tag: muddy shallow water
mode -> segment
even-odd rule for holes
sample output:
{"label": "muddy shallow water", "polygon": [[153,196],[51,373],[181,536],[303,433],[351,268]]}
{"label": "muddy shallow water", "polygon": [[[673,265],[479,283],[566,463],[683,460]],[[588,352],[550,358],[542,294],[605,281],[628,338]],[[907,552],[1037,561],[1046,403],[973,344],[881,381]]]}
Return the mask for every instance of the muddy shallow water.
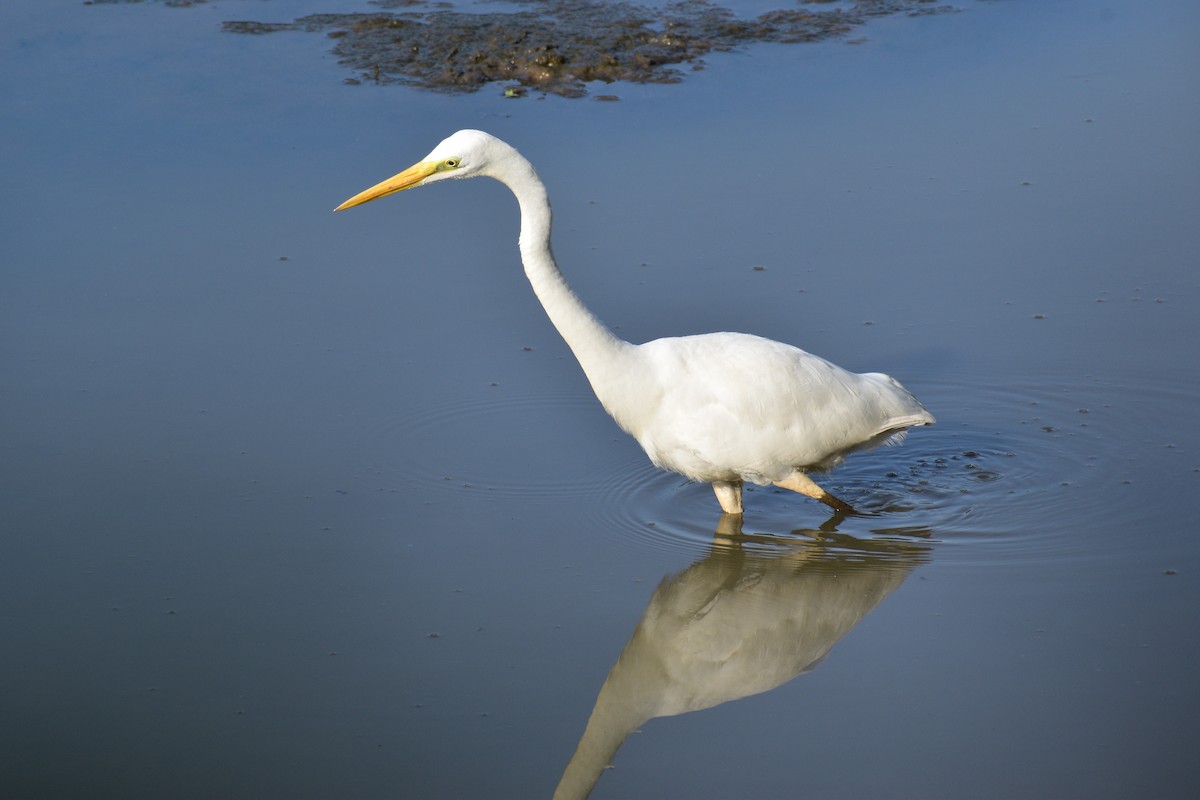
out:
{"label": "muddy shallow water", "polygon": [[[953,7],[924,0],[855,0],[849,3],[808,2],[803,8],[774,8],[752,17],[741,17],[729,8],[703,0],[684,0],[659,7],[592,0],[516,0],[517,10],[505,11],[486,3],[475,12],[459,12],[451,4],[376,0],[380,8],[402,8],[402,13],[311,14],[290,22],[226,21],[223,26],[228,33],[260,34],[284,31],[324,32],[336,41],[333,52],[359,75],[347,82],[396,83],[444,91],[474,91],[499,81],[507,98],[523,96],[530,90],[570,97],[585,96],[587,84],[680,82],[686,71],[704,69],[703,56],[755,43],[805,43],[845,36],[871,19],[902,13],[913,16],[954,11]],[[614,94],[600,94],[600,99],[618,99]]]}
{"label": "muddy shallow water", "polygon": [[[506,99],[500,89],[453,95],[402,85],[349,85],[330,38],[301,31],[242,37],[222,30],[224,21],[381,12],[371,3],[48,4],[22,0],[7,7],[0,58],[6,159],[1,190],[0,342],[3,473],[0,794],[17,797],[554,797],[634,798],[1191,797],[1200,777],[1195,761],[1200,568],[1195,499],[1200,488],[1200,282],[1197,278],[1200,114],[1192,3],[967,2],[960,13],[879,16],[840,39],[715,50],[682,83],[587,84],[621,103]],[[854,456],[824,481],[867,513],[839,520],[803,497],[755,488],[740,532],[722,521],[710,490],[655,470],[601,410],[519,271],[515,203],[499,184],[477,181],[410,192],[335,216],[336,203],[419,158],[460,127],[482,127],[517,145],[537,166],[556,206],[555,250],[570,282],[598,315],[630,340],[729,328],[789,341],[853,369],[897,375],[939,419],[897,447]],[[725,4],[750,19],[779,4]]]}

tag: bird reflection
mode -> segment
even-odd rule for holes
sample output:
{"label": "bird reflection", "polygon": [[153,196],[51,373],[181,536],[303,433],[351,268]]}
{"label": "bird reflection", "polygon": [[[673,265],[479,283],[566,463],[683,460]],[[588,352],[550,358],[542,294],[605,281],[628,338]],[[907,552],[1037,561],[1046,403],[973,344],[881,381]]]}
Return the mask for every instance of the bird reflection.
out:
{"label": "bird reflection", "polygon": [[858,539],[835,532],[836,518],[826,524],[830,530],[802,531],[791,537],[742,535],[740,515],[723,515],[709,554],[684,571],[664,579],[656,589],[638,625],[601,687],[583,736],[553,796],[558,800],[587,797],[627,736],[652,718],[682,714],[768,691],[815,667],[841,638],[903,582],[911,570],[928,559],[929,545],[910,539]]}

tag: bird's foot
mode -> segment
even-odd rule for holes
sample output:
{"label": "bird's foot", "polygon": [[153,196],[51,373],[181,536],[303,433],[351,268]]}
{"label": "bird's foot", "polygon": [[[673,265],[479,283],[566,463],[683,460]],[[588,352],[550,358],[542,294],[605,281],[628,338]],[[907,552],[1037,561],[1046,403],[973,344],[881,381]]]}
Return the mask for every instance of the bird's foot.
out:
{"label": "bird's foot", "polygon": [[827,492],[823,492],[822,496],[816,498],[840,514],[855,514],[859,513],[852,506]]}
{"label": "bird's foot", "polygon": [[817,484],[802,471],[797,470],[783,480],[775,482],[776,486],[796,492],[820,501],[841,514],[850,514],[857,513],[852,506],[829,493]]}

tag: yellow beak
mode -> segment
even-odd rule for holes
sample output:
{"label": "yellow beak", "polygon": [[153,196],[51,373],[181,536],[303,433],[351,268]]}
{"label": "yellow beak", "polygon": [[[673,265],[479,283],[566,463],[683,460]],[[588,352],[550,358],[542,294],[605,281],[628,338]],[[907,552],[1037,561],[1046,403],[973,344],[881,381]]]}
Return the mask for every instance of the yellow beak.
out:
{"label": "yellow beak", "polygon": [[438,161],[428,161],[416,164],[390,178],[379,183],[372,187],[365,190],[345,201],[334,210],[339,211],[363,204],[379,198],[418,186],[428,177],[436,171],[439,165]]}

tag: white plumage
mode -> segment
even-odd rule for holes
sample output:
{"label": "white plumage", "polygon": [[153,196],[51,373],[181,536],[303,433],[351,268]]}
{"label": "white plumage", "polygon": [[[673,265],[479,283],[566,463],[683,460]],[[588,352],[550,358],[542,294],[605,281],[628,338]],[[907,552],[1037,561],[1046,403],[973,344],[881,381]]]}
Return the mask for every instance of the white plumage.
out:
{"label": "white plumage", "polygon": [[488,176],[510,187],[521,208],[520,252],[528,279],[551,320],[574,353],[604,408],[639,442],[655,465],[713,485],[724,512],[742,514],[741,483],[773,484],[806,494],[844,512],[853,509],[814,484],[806,473],[830,469],[856,450],[900,440],[908,427],[932,424],[935,420],[898,381],[879,373],[854,374],[793,346],[746,334],[720,333],[660,339],[638,345],[622,341],[596,319],[569,288],[555,262],[550,248],[551,212],[545,189],[530,163],[511,146],[482,131],[462,130],[443,141],[421,162],[347,200],[336,211],[439,180]]}

